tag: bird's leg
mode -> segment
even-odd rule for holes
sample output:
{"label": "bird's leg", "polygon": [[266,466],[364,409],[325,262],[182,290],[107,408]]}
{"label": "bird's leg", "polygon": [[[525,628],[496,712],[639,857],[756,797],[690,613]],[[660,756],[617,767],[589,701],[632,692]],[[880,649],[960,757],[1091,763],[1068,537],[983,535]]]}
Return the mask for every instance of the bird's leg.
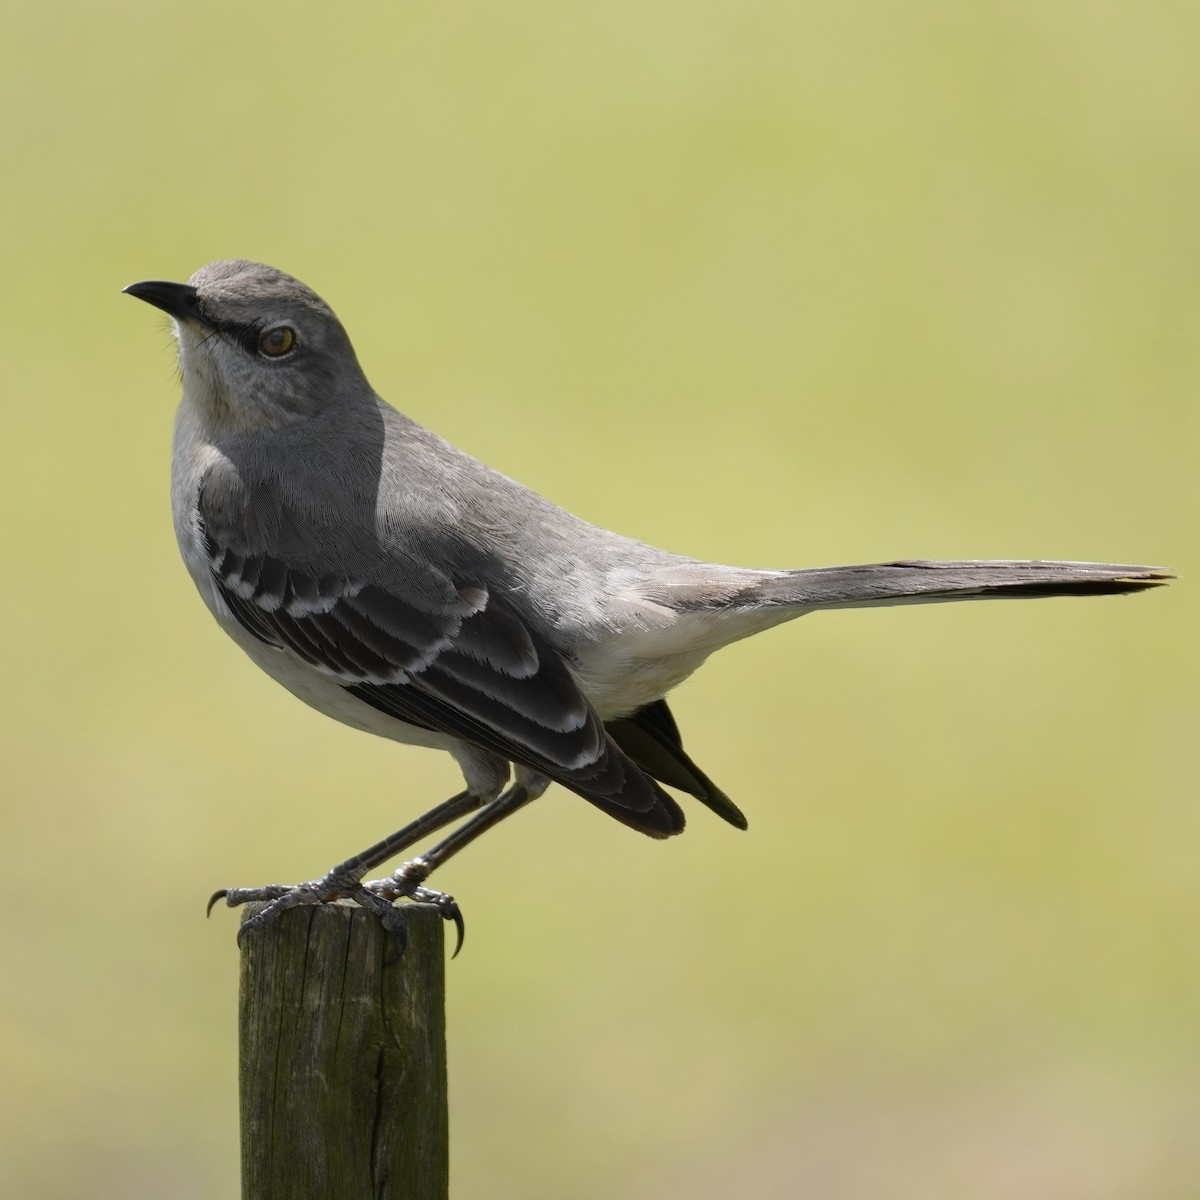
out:
{"label": "bird's leg", "polygon": [[529,777],[515,783],[473,817],[425,853],[405,863],[387,878],[369,882],[363,885],[378,897],[391,901],[404,897],[434,901],[443,894],[421,886],[432,871],[495,825],[542,794],[550,782],[540,777]]}
{"label": "bird's leg", "polygon": [[329,875],[341,875],[358,883],[367,874],[412,845],[461,817],[477,809],[484,803],[485,797],[467,790],[459,794],[363,851],[353,856],[332,870]]}
{"label": "bird's leg", "polygon": [[[297,906],[322,904],[348,898],[377,913],[388,929],[403,935],[403,915],[387,898],[382,897],[362,882],[365,874],[418,841],[480,806],[486,798],[468,789],[444,802],[384,839],[333,868],[321,878],[295,885],[266,885],[261,887],[220,889],[209,899],[208,912],[222,898],[230,908],[252,901],[267,901],[267,907],[241,924],[238,941],[248,932],[263,925],[283,911]],[[414,887],[407,895],[437,904],[446,919],[453,920],[462,940],[462,918],[452,898]],[[413,895],[418,889],[429,895]]]}

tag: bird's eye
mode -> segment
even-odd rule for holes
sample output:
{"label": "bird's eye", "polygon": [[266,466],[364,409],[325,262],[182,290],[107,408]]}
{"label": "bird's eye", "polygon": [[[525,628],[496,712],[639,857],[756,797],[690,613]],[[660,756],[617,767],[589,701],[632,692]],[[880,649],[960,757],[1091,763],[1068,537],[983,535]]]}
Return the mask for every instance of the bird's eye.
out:
{"label": "bird's eye", "polygon": [[296,345],[296,334],[294,329],[286,325],[280,325],[272,328],[263,333],[258,342],[258,350],[265,356],[277,358],[287,354]]}

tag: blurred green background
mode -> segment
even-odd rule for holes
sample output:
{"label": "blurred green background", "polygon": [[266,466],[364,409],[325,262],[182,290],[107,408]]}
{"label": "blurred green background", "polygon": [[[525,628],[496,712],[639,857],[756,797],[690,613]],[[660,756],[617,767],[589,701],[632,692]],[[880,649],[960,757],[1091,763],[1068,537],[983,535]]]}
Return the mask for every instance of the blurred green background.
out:
{"label": "blurred green background", "polygon": [[419,420],[593,521],[694,556],[760,566],[799,566],[903,556],[1096,558],[1172,565],[1185,581],[1148,598],[822,614],[725,652],[675,696],[689,749],[751,816],[742,836],[694,805],[688,835],[665,845],[640,839],[558,789],[457,860],[442,881],[465,905],[470,939],[449,970],[454,1196],[487,1200],[764,1196],[1175,1200],[1200,1194],[1200,851],[1197,548],[1200,9],[1189,3],[1034,2],[484,4],[9,3],[0,16],[4,554],[3,967],[0,982],[0,1193],[16,1197],[222,1198],[237,1194],[234,916],[202,911],[214,886],[310,877],[458,787],[449,758],[368,739],[308,711],[254,669],[211,623],[178,561],[167,512],[168,445],[177,384],[166,322],[118,291],[142,277],[183,278],[214,257],[252,256],[299,275],[338,309],[378,390]]}

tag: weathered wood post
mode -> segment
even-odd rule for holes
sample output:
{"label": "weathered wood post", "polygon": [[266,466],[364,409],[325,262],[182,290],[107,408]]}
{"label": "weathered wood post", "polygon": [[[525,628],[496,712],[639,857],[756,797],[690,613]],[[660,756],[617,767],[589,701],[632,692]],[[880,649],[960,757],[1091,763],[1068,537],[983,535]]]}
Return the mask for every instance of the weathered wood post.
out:
{"label": "weathered wood post", "polygon": [[[432,905],[407,905],[408,945],[404,953],[375,916],[349,903],[293,909],[245,938],[242,946],[239,1008],[242,1200],[446,1200],[448,1193],[448,1132],[443,919]],[[246,917],[262,907],[250,905]]]}

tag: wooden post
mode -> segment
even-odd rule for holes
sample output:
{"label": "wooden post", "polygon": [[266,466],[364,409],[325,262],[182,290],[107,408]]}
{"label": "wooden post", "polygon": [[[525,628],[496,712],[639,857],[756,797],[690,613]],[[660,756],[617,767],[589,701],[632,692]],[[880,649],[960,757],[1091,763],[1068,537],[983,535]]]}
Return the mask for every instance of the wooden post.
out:
{"label": "wooden post", "polygon": [[[407,904],[408,944],[404,954],[376,916],[349,904],[296,908],[246,937],[242,948],[239,1010],[242,1200],[446,1200],[448,1193],[448,1132],[443,919],[432,905]],[[245,917],[263,907],[249,904]]]}

